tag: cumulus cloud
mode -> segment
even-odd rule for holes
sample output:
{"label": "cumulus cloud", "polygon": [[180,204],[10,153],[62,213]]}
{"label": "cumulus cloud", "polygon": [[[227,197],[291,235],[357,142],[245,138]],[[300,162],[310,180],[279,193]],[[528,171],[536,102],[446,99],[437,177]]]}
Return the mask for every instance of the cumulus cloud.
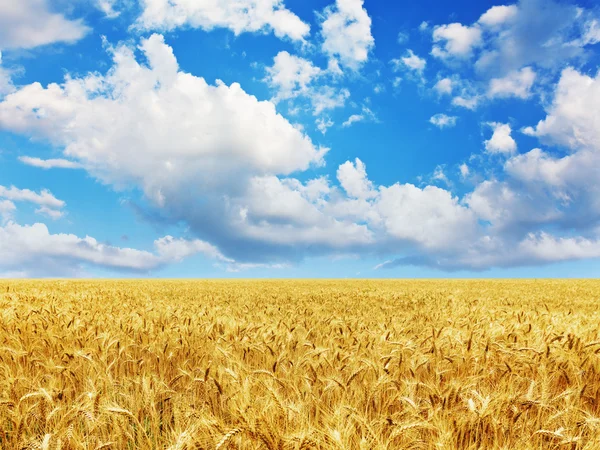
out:
{"label": "cumulus cloud", "polygon": [[278,38],[288,38],[295,41],[303,41],[310,34],[310,26],[285,7],[283,0],[257,0],[220,1],[202,0],[191,1],[183,0],[141,0],[142,14],[137,21],[137,27],[147,30],[168,31],[183,27],[200,28],[206,30],[211,30],[215,28],[227,28],[237,35],[247,32],[273,32]]}
{"label": "cumulus cloud", "polygon": [[0,253],[4,256],[0,260],[0,271],[24,271],[23,276],[64,276],[83,275],[86,267],[92,266],[111,269],[144,272],[159,268],[164,265],[178,262],[187,257],[198,254],[203,254],[207,257],[218,261],[232,262],[221,255],[213,246],[199,240],[191,240],[175,239],[169,236],[159,239],[154,243],[155,251],[151,252],[113,246],[101,243],[89,236],[81,238],[71,234],[52,234],[44,224],[40,223],[24,226],[10,222],[0,228]]}
{"label": "cumulus cloud", "polygon": [[422,189],[410,184],[396,184],[387,188],[380,188],[380,197],[376,206],[388,234],[394,238],[420,244],[424,249],[448,251],[453,248],[459,248],[472,236],[476,229],[476,217],[469,209],[459,204],[459,200],[446,190],[433,186],[428,186]]}
{"label": "cumulus cloud", "polygon": [[443,113],[439,113],[431,117],[429,121],[432,124],[441,129],[446,128],[454,127],[459,117],[453,116],[449,116]]}
{"label": "cumulus cloud", "polygon": [[[173,220],[186,220],[194,231],[215,241],[218,246],[236,256],[264,258],[266,253],[278,252],[279,242],[289,235],[307,242],[312,235],[325,242],[352,242],[354,233],[360,241],[366,233],[363,227],[338,221],[320,214],[321,221],[301,227],[283,223],[277,215],[262,217],[260,205],[272,198],[268,188],[279,189],[282,199],[287,185],[280,186],[275,175],[283,176],[322,164],[326,149],[315,146],[311,140],[276,112],[273,103],[260,101],[244,92],[239,84],[211,86],[202,79],[180,71],[174,55],[161,36],[155,35],[142,41],[140,48],[147,58],[148,66],[137,62],[132,48],[121,46],[113,49],[114,66],[104,75],[92,74],[82,78],[70,77],[61,85],[55,84],[44,87],[37,83],[23,87],[0,103],[0,127],[46,139],[64,150],[65,156],[81,165],[94,176],[118,189],[139,186],[152,207]],[[324,94],[318,107],[323,110],[340,100]],[[344,92],[341,101],[345,100],[349,94]]]}
{"label": "cumulus cloud", "polygon": [[376,194],[372,182],[368,179],[365,165],[361,160],[357,158],[354,163],[349,161],[339,166],[337,173],[337,177],[342,187],[351,198],[364,199],[373,198]]}
{"label": "cumulus cloud", "polygon": [[[520,0],[515,4],[494,6],[484,12],[478,20],[472,24],[452,23],[434,27],[433,36],[432,55],[447,63],[447,67],[454,73],[460,69],[464,69],[463,80],[458,80],[452,91],[468,88],[469,94],[462,93],[453,97],[452,104],[475,110],[485,99],[512,98],[527,99],[531,97],[534,84],[538,83],[543,89],[553,79],[553,75],[567,64],[579,65],[589,59],[589,47],[600,40],[600,18],[597,10],[583,8],[567,3],[554,0]],[[444,81],[433,89],[439,94],[449,94],[450,86],[449,81]],[[451,79],[442,71],[442,80]]]}
{"label": "cumulus cloud", "polygon": [[416,55],[413,51],[409,49],[404,57],[398,58],[391,61],[396,71],[402,70],[402,68],[410,70],[415,72],[421,76],[426,66],[426,60]]}
{"label": "cumulus cloud", "polygon": [[434,27],[432,55],[444,59],[457,59],[471,57],[476,51],[476,60],[475,67],[481,76],[503,78],[508,74],[521,70],[526,67],[537,66],[546,69],[552,69],[563,66],[563,62],[585,57],[584,47],[596,42],[598,19],[595,12],[566,3],[553,0],[520,0],[517,4],[493,6],[480,17],[478,21],[471,25],[455,23]]}
{"label": "cumulus cloud", "polygon": [[492,8],[480,18],[480,23],[490,23],[491,13],[499,20],[487,36],[485,45],[476,63],[477,70],[484,73],[506,74],[524,67],[535,65],[545,69],[554,69],[563,65],[565,61],[573,60],[584,56],[584,48],[587,43],[580,39],[573,39],[574,35],[581,35],[585,32],[583,28],[589,20],[590,11],[567,3],[550,0],[520,0],[517,4],[502,10]]}
{"label": "cumulus cloud", "polygon": [[543,150],[538,148],[521,155],[516,155],[507,160],[504,167],[507,174],[534,198],[536,207],[544,207],[555,214],[551,222],[566,229],[575,229],[585,232],[598,226],[600,219],[600,176],[600,138],[598,116],[598,101],[600,97],[600,77],[593,78],[568,67],[563,71],[559,82],[554,91],[552,102],[546,106],[547,117],[528,131],[547,145],[557,147],[560,151]]}
{"label": "cumulus cloud", "polygon": [[104,13],[107,18],[112,19],[117,18],[121,13],[115,9],[115,4],[118,0],[96,0],[96,5],[98,9]]}
{"label": "cumulus cloud", "polygon": [[4,215],[15,210],[14,202],[25,202],[32,203],[38,206],[36,213],[48,216],[53,219],[57,219],[63,216],[62,208],[65,206],[65,202],[56,198],[49,190],[43,190],[39,193],[26,189],[20,189],[13,186],[8,188],[0,185],[0,200],[4,199]]}
{"label": "cumulus cloud", "polygon": [[318,116],[325,111],[343,107],[350,96],[350,92],[345,88],[329,85],[324,82],[316,83],[327,75],[332,76],[331,69],[323,70],[316,66],[310,61],[300,57],[292,55],[285,51],[281,51],[274,59],[274,64],[266,69],[267,76],[264,80],[275,93],[272,102],[277,103],[283,100],[288,100],[303,97],[311,103],[314,115]]}
{"label": "cumulus cloud", "polygon": [[534,83],[536,77],[536,73],[530,67],[526,67],[517,71],[516,70],[509,73],[504,78],[493,78],[490,82],[488,91],[488,95],[493,98],[496,97],[504,98],[509,97],[515,97],[523,99],[529,98],[531,94],[531,89]]}
{"label": "cumulus cloud", "polygon": [[166,236],[155,241],[154,246],[159,260],[164,262],[175,261],[181,261],[184,259],[197,254],[202,254],[211,259],[223,262],[233,263],[234,261],[222,255],[220,251],[214,246],[206,242],[199,240],[192,240],[178,239],[171,236]]}
{"label": "cumulus cloud", "polygon": [[481,44],[482,31],[476,26],[469,27],[458,23],[450,23],[452,24],[436,26],[433,32],[433,37],[434,45],[431,52],[432,56],[442,59],[457,58],[469,58],[473,53],[473,49]]}
{"label": "cumulus cloud", "polygon": [[557,237],[547,233],[542,232],[537,234],[531,233],[519,246],[519,251],[528,257],[540,261],[552,262],[596,258],[600,258],[600,240],[581,237]]}
{"label": "cumulus cloud", "polygon": [[480,17],[478,23],[486,27],[497,27],[506,23],[514,19],[517,15],[519,10],[516,5],[499,5],[497,6],[493,6]]}
{"label": "cumulus cloud", "polygon": [[0,2],[0,49],[30,49],[36,47],[58,42],[73,43],[84,37],[90,30],[81,19],[73,20],[68,19],[62,14],[52,11],[46,0],[21,0],[17,1],[6,1]]}
{"label": "cumulus cloud", "polygon": [[455,86],[455,82],[451,78],[447,77],[441,79],[437,81],[433,88],[439,95],[451,95]]}
{"label": "cumulus cloud", "polygon": [[574,157],[556,158],[552,156],[540,149],[536,148],[522,155],[517,155],[510,159],[505,164],[505,168],[506,172],[516,179],[529,183],[540,182],[550,186],[560,186],[573,179],[569,180],[569,177],[566,172],[571,169],[575,169],[572,174],[581,173],[575,168],[570,167],[574,160]]}
{"label": "cumulus cloud", "polygon": [[[597,103],[594,98],[597,80],[572,69],[565,69],[555,90],[552,101],[546,106],[547,117],[530,131],[547,144],[556,146],[563,150],[558,152],[537,148],[525,153],[512,155],[504,163],[504,180],[493,179],[482,182],[463,200],[480,219],[489,222],[487,230],[497,252],[487,256],[480,252],[473,264],[483,266],[487,264],[504,265],[518,265],[597,257],[594,251],[598,243],[597,229],[600,223],[600,179],[600,137],[597,130],[597,117],[594,113]],[[506,129],[496,147],[508,150],[512,147],[512,142],[506,138],[510,133]],[[503,124],[492,124],[498,130],[502,130]]]}
{"label": "cumulus cloud", "polygon": [[[23,86],[0,101],[0,128],[48,141],[93,176],[116,189],[132,189],[143,194],[143,206],[168,222],[184,223],[197,240],[158,239],[152,252],[121,249],[73,236],[56,238],[45,229],[4,224],[5,241],[0,240],[0,251],[18,262],[0,267],[7,272],[50,260],[49,265],[80,268],[89,264],[145,271],[200,252],[228,267],[281,266],[311,256],[344,252],[375,256],[392,261],[384,266],[418,264],[450,269],[530,264],[551,261],[534,243],[552,228],[551,239],[543,242],[545,248],[571,247],[574,233],[579,248],[595,242],[592,230],[600,224],[600,184],[581,181],[598,179],[598,141],[594,98],[597,79],[566,69],[547,109],[547,117],[531,130],[545,142],[565,145],[572,153],[566,156],[540,150],[518,155],[510,124],[492,123],[493,134],[486,144],[487,151],[503,153],[504,171],[484,181],[467,167],[459,170],[478,184],[461,198],[449,188],[401,183],[380,186],[368,177],[366,165],[356,158],[339,166],[335,180],[299,174],[322,164],[326,151],[275,111],[275,105],[247,94],[240,85],[211,84],[180,69],[171,49],[159,35],[142,40],[143,65],[129,46],[111,48],[114,64],[106,73],[67,77],[63,84]],[[1,208],[9,214],[18,196],[40,199],[11,188],[4,188]],[[37,256],[19,260],[17,248],[31,248]],[[50,197],[38,206],[61,210]],[[589,115],[580,114],[572,105],[587,105]],[[591,253],[571,251],[572,259]],[[447,174],[436,169],[438,182]],[[466,96],[462,86],[451,91]],[[66,247],[62,254],[49,251]]]}
{"label": "cumulus cloud", "polygon": [[593,149],[600,152],[600,73],[593,77],[583,74],[572,68],[568,68],[562,71],[560,80],[555,90],[553,101],[547,110],[548,114],[546,118],[538,123],[536,127],[529,129],[528,133],[539,137],[543,142],[566,147],[572,150],[583,149]]}
{"label": "cumulus cloud", "polygon": [[490,139],[485,141],[485,147],[488,152],[493,153],[513,153],[516,151],[517,147],[516,141],[511,137],[512,130],[510,125],[496,122],[488,123],[493,130],[493,134]]}
{"label": "cumulus cloud", "polygon": [[274,63],[272,67],[267,68],[267,76],[265,80],[277,93],[274,99],[277,102],[281,100],[293,98],[303,94],[307,94],[309,90],[309,85],[322,73],[321,69],[313,65],[312,62],[297,56],[290,55],[287,51],[283,51],[278,53],[274,59]]}
{"label": "cumulus cloud", "polygon": [[260,101],[244,92],[239,83],[228,86],[219,81],[215,86],[207,84],[205,80],[180,71],[171,48],[165,44],[162,36],[155,35],[143,40],[140,49],[148,60],[148,67],[138,63],[131,48],[123,46],[113,49],[114,66],[104,75],[91,74],[83,78],[69,77],[62,85],[52,84],[45,88],[38,83],[25,86],[7,97],[0,105],[0,124],[2,128],[18,132],[26,131],[64,148],[65,155],[78,162],[104,181],[115,184],[139,183],[148,197],[158,204],[163,204],[167,195],[185,187],[222,184],[225,180],[222,174],[251,173],[288,173],[321,163],[325,150],[317,147],[304,135],[277,113],[272,103]]}
{"label": "cumulus cloud", "polygon": [[322,49],[324,53],[337,60],[344,66],[355,71],[361,68],[368,60],[369,54],[374,47],[374,39],[371,33],[371,19],[363,6],[364,0],[336,0],[335,4],[326,8],[322,14],[321,31],[323,39]]}
{"label": "cumulus cloud", "polygon": [[481,102],[482,96],[477,94],[465,93],[463,91],[463,95],[455,96],[452,100],[453,105],[471,110],[475,110]]}

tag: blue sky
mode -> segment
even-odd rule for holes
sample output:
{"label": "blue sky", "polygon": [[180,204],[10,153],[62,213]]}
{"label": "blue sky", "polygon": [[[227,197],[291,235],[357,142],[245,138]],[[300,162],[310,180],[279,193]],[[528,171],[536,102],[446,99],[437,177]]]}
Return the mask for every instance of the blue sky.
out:
{"label": "blue sky", "polygon": [[600,270],[600,8],[592,1],[522,0],[516,3],[422,1],[417,4],[364,0],[234,0],[226,2],[173,0],[25,0],[0,2],[0,276],[84,277],[597,277]]}

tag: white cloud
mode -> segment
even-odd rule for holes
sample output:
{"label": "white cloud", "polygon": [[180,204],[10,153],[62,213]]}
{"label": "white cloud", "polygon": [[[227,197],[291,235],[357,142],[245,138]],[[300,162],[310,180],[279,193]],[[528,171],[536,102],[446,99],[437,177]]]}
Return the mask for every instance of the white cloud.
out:
{"label": "white cloud", "polygon": [[437,81],[433,88],[439,95],[451,95],[453,91],[455,83],[454,82],[451,78],[446,77]]}
{"label": "white cloud", "polygon": [[343,107],[350,96],[349,90],[345,88],[339,89],[329,86],[322,86],[311,90],[310,98],[314,111],[314,115],[319,115],[325,111]]}
{"label": "white cloud", "polygon": [[1,200],[0,198],[0,218],[2,219],[2,223],[10,219],[15,211],[16,211],[16,206],[12,201],[8,200]]}
{"label": "white cloud", "polygon": [[586,39],[586,24],[593,23],[589,18],[593,12],[565,2],[558,2],[554,0],[520,0],[517,5],[506,7],[493,7],[481,17],[480,23],[494,24],[486,38],[485,45],[476,63],[476,68],[479,73],[502,78],[508,73],[529,66],[537,66],[541,68],[553,70],[564,66],[566,61],[579,59],[585,56],[583,46],[591,44],[593,40]]}
{"label": "white cloud", "polygon": [[523,127],[520,131],[524,134],[528,136],[535,136],[536,133],[534,128],[530,126],[525,126],[527,127]]}
{"label": "white cloud", "polygon": [[[596,167],[600,161],[595,153],[583,151],[560,158],[554,157],[541,149],[537,148],[523,154],[512,157],[505,164],[505,170],[511,177],[530,184],[538,183],[547,187],[561,189],[571,186],[583,185],[587,180],[595,178]],[[559,194],[564,198],[568,198],[568,195]]]}
{"label": "white cloud", "polygon": [[[434,27],[432,55],[446,61],[454,73],[464,69],[473,73],[470,80],[460,80],[461,85],[468,87],[469,92],[455,95],[453,105],[475,109],[480,103],[479,99],[492,99],[513,97],[527,99],[531,97],[534,83],[538,83],[542,89],[550,83],[555,73],[569,64],[581,64],[590,59],[589,47],[600,40],[600,22],[597,11],[554,0],[519,0],[516,4],[494,6],[484,13],[477,22],[470,24],[453,23]],[[472,55],[476,59],[473,66]]]}
{"label": "white cloud", "polygon": [[0,198],[7,199],[13,201],[20,201],[30,202],[42,206],[58,209],[65,207],[65,202],[56,198],[52,193],[46,190],[42,190],[39,194],[28,189],[19,189],[13,186],[7,188],[0,185]]}
{"label": "white cloud", "polygon": [[534,134],[545,142],[566,147],[572,150],[583,149],[593,149],[600,152],[600,72],[593,78],[587,75],[583,74],[572,68],[568,68],[562,71],[560,80],[555,90],[552,103],[547,109],[548,114],[546,118],[538,123],[534,130],[530,128],[523,131],[528,134]]}
{"label": "white cloud", "polygon": [[439,79],[433,87],[433,90],[440,96],[447,95],[452,97],[451,103],[456,106],[472,110],[475,110],[485,98],[480,91],[478,85],[468,80],[462,79],[457,75],[452,75],[452,76]]}
{"label": "white cloud", "polygon": [[61,210],[65,207],[65,202],[56,198],[52,193],[47,190],[43,190],[39,193],[26,189],[19,189],[13,186],[7,188],[0,185],[0,200],[3,204],[0,213],[4,218],[15,210],[14,202],[26,202],[35,204],[39,207],[34,211],[38,214],[45,215],[55,220],[62,217],[65,213]]}
{"label": "white cloud", "polygon": [[349,127],[355,123],[363,121],[366,118],[362,115],[358,114],[354,114],[349,117],[342,125],[344,127]]}
{"label": "white cloud", "polygon": [[[149,201],[149,205],[171,220],[187,222],[193,231],[207,237],[227,254],[260,259],[289,247],[289,253],[299,254],[293,245],[312,245],[310,239],[319,240],[326,250],[329,240],[334,246],[369,240],[366,227],[336,220],[317,211],[320,219],[312,224],[284,224],[278,216],[261,216],[262,205],[274,201],[268,189],[279,189],[285,197],[277,176],[305,170],[321,163],[327,149],[316,147],[311,140],[276,112],[273,103],[260,101],[244,92],[238,84],[210,86],[202,79],[180,71],[171,48],[165,45],[161,36],[155,35],[143,41],[140,48],[148,60],[147,67],[137,62],[132,49],[123,46],[113,49],[115,65],[105,74],[91,74],[83,78],[69,77],[62,85],[52,84],[45,88],[37,83],[23,87],[0,103],[0,128],[49,140],[53,145],[64,148],[65,157],[80,164],[94,176],[118,189],[138,186]],[[335,96],[325,91],[317,104],[319,110],[324,110],[342,102],[350,95],[346,90]],[[315,208],[310,202],[304,205],[309,209]],[[312,215],[305,211],[298,218]],[[252,246],[257,250],[249,252],[247,246]]]}
{"label": "white cloud", "polygon": [[522,131],[528,134],[539,137],[543,143],[558,146],[568,150],[567,154],[534,149],[524,154],[514,156],[506,161],[505,168],[507,175],[519,182],[535,199],[536,206],[542,205],[548,210],[560,211],[559,222],[563,228],[584,229],[597,227],[600,215],[600,185],[594,181],[598,179],[600,171],[600,137],[598,117],[598,101],[600,97],[600,77],[593,78],[580,73],[573,69],[565,69],[558,84],[555,89],[552,101],[546,107],[547,117],[538,124],[536,128],[528,127]]}
{"label": "white cloud", "polygon": [[581,42],[582,45],[592,45],[596,44],[600,42],[600,19],[593,18],[586,22],[583,26],[584,30],[583,35]]}
{"label": "white cloud", "polygon": [[419,26],[419,31],[423,32],[428,30],[429,28],[429,23],[426,21],[422,21],[420,25]]}
{"label": "white cloud", "polygon": [[376,194],[372,182],[368,179],[365,164],[359,159],[357,157],[354,163],[349,161],[339,166],[337,173],[337,178],[345,191],[351,198],[364,199],[368,199],[374,197]]}
{"label": "white cloud", "polygon": [[430,118],[430,123],[436,126],[441,129],[446,128],[455,127],[458,117],[454,116],[450,116],[440,113],[435,115]]}
{"label": "white cloud", "polygon": [[128,248],[121,248],[101,243],[91,237],[80,238],[71,234],[51,234],[45,224],[39,223],[28,226],[23,226],[10,222],[0,228],[0,253],[4,256],[0,260],[0,269],[4,271],[22,271],[24,276],[42,276],[81,275],[86,265],[120,270],[145,271],[156,269],[164,265],[174,263],[192,255],[201,254],[219,261],[232,262],[225,258],[211,245],[198,240],[188,241],[167,236],[154,242],[155,253]]}
{"label": "white cloud", "polygon": [[[365,164],[356,159],[339,166],[336,180],[291,175],[321,164],[327,149],[319,148],[302,132],[277,113],[272,102],[262,102],[243,91],[240,85],[213,84],[180,70],[172,51],[158,35],[143,40],[140,48],[147,63],[139,63],[133,49],[122,45],[112,50],[114,65],[107,72],[78,77],[70,74],[62,84],[23,86],[0,102],[0,128],[47,141],[65,151],[63,155],[115,189],[140,189],[150,217],[156,214],[168,221],[184,223],[201,241],[183,241],[167,237],[157,241],[152,252],[118,248],[70,235],[53,235],[46,229],[10,224],[1,228],[0,250],[16,260],[0,266],[4,272],[27,269],[39,274],[51,267],[80,268],[89,265],[147,271],[200,252],[231,269],[248,267],[278,267],[309,256],[337,253],[404,255],[386,264],[424,264],[447,269],[472,268],[546,262],[546,257],[526,246],[530,232],[539,237],[545,226],[585,234],[600,221],[600,188],[584,180],[596,179],[600,159],[594,153],[598,143],[595,92],[597,79],[565,70],[545,119],[533,132],[550,143],[566,143],[574,153],[564,158],[540,150],[513,156],[516,146],[509,124],[491,123],[494,133],[486,143],[487,151],[507,153],[503,172],[491,179],[478,182],[473,191],[459,199],[450,189],[451,183],[442,167],[436,168],[432,178],[448,183],[449,189],[398,183],[383,187],[368,178]],[[328,87],[314,89],[323,95],[315,104],[323,111],[347,100],[350,93]],[[39,198],[44,194],[4,188],[0,206],[9,220],[17,197]],[[450,92],[467,100],[473,95],[467,82],[459,82]],[[466,165],[460,167],[461,175],[475,181],[482,177]],[[320,117],[315,123],[327,129],[331,119]],[[38,166],[57,166],[54,162],[33,159]],[[60,212],[62,207],[42,204],[38,207]],[[556,234],[556,241],[564,240],[572,237]]]}
{"label": "white cloud", "polygon": [[513,153],[517,150],[517,145],[511,134],[512,130],[509,124],[504,124],[496,122],[489,123],[493,130],[493,134],[491,138],[485,141],[485,148],[490,153]]}
{"label": "white cloud", "polygon": [[[348,179],[356,182],[357,189],[349,188],[344,198],[332,187],[315,204],[332,217],[351,219],[356,223],[366,223],[373,236],[366,248],[378,248],[384,256],[397,252],[406,255],[384,263],[387,268],[405,264],[427,265],[448,270],[460,268],[485,269],[494,266],[517,266],[583,258],[598,257],[596,250],[599,242],[590,236],[600,222],[600,185],[589,181],[597,179],[600,165],[600,138],[596,121],[596,79],[567,68],[562,76],[552,100],[547,107],[548,116],[533,132],[547,142],[568,147],[573,153],[562,157],[537,149],[521,155],[510,155],[517,151],[510,124],[492,123],[493,135],[486,143],[487,152],[505,153],[507,158],[499,177],[481,181],[461,199],[454,197],[449,190],[428,186],[421,189],[411,185],[377,186],[367,178],[365,164],[348,162],[339,168],[349,172]],[[474,180],[482,178],[464,163],[458,168],[462,177]],[[437,180],[447,182],[447,175],[438,166],[432,177]],[[545,232],[548,228],[570,231],[551,236]],[[348,182],[340,175],[342,190]]]}
{"label": "white cloud", "polygon": [[41,206],[35,210],[35,213],[38,214],[44,215],[54,220],[58,220],[64,216],[64,212],[61,210],[53,209],[47,206]]}
{"label": "white cloud", "polygon": [[438,182],[442,182],[448,186],[451,186],[451,182],[448,178],[445,172],[444,167],[443,165],[438,165],[435,169],[433,174],[430,180],[434,183]]}
{"label": "white cloud", "polygon": [[322,50],[332,58],[337,58],[342,65],[354,71],[360,69],[363,64],[367,62],[370,52],[374,46],[374,39],[371,33],[371,19],[363,6],[364,0],[336,0],[335,5],[328,6],[323,13],[321,26],[323,39]]}
{"label": "white cloud", "polygon": [[27,165],[44,169],[60,168],[65,169],[77,169],[82,168],[81,164],[76,162],[64,159],[49,159],[45,160],[36,157],[22,156],[17,159],[23,163]]}
{"label": "white cloud", "polygon": [[435,26],[433,33],[433,40],[435,44],[433,47],[431,54],[435,57],[443,59],[454,58],[468,58],[472,56],[473,48],[481,44],[482,33],[478,26],[469,27],[456,22],[448,25]]}
{"label": "white cloud", "polygon": [[199,240],[193,240],[177,239],[171,236],[166,236],[155,241],[154,246],[160,260],[166,262],[178,262],[197,254],[202,254],[208,258],[224,262],[233,263],[234,261],[223,256],[219,250],[214,246],[206,242]]}
{"label": "white cloud", "polygon": [[7,94],[13,92],[14,88],[11,75],[9,71],[2,67],[2,53],[0,50],[0,98]]}
{"label": "white cloud", "polygon": [[[515,245],[517,236],[527,243],[527,235],[531,233],[537,236],[549,229],[568,230],[567,237],[555,236],[559,241],[572,243],[571,238],[583,243],[578,234],[588,238],[593,230],[597,230],[600,222],[600,185],[594,181],[600,172],[600,135],[597,130],[597,116],[594,112],[597,104],[594,91],[597,80],[566,68],[556,88],[552,101],[546,106],[547,116],[535,129],[526,130],[530,134],[537,134],[546,143],[567,147],[569,154],[553,153],[537,148],[525,153],[509,157],[504,164],[504,181],[488,180],[479,184],[473,193],[467,195],[466,202],[482,219],[490,221],[493,229],[501,233],[498,237],[504,246]],[[522,247],[512,249],[518,260],[504,256],[512,264],[540,260],[540,254],[526,254]],[[509,151],[512,142],[508,139],[497,145]],[[500,128],[503,124],[494,124]]]}
{"label": "white cloud", "polygon": [[[499,243],[508,247],[516,245],[516,241],[524,235],[540,226],[554,223],[560,219],[561,215],[557,208],[542,191],[534,189],[534,185],[525,189],[510,178],[504,181],[493,179],[483,181],[477,185],[473,191],[465,196],[464,203],[482,220],[489,222],[489,227],[486,231]],[[499,254],[498,260],[502,260]]]}
{"label": "white cloud", "polygon": [[287,100],[302,97],[307,99],[311,102],[314,115],[318,116],[325,111],[343,107],[350,96],[350,92],[345,88],[340,88],[322,83],[315,82],[328,74],[336,78],[337,74],[330,66],[326,71],[314,66],[312,62],[303,58],[291,55],[285,51],[281,51],[274,59],[274,65],[266,69],[267,75],[264,81],[277,93],[272,100],[275,104],[282,100]]}
{"label": "white cloud", "polygon": [[371,109],[364,105],[363,105],[361,114],[354,114],[349,117],[342,125],[344,127],[349,127],[356,123],[366,121],[368,120],[373,121],[377,121],[377,117]]}
{"label": "white cloud", "polygon": [[[434,187],[418,188],[409,184],[378,188],[368,179],[364,163],[357,161],[343,165],[338,173],[340,189],[321,178],[304,182],[283,176],[321,163],[325,150],[315,147],[311,141],[276,112],[272,103],[259,101],[245,93],[239,85],[209,85],[202,79],[180,71],[173,53],[158,35],[142,41],[140,48],[149,62],[146,67],[138,63],[131,49],[123,46],[113,49],[115,64],[106,74],[92,74],[82,78],[70,77],[61,85],[53,84],[44,89],[39,83],[23,87],[0,102],[0,128],[47,139],[94,176],[119,189],[131,186],[139,187],[158,214],[175,222],[182,221],[220,252],[223,261],[235,260],[238,264],[284,264],[307,255],[326,254],[333,251],[360,252],[366,249],[422,249],[427,252],[449,251],[469,229],[475,217],[448,191]],[[177,245],[168,256],[188,254]]]}
{"label": "white cloud", "polygon": [[483,25],[487,27],[496,27],[504,24],[508,21],[512,20],[518,13],[518,9],[517,5],[500,5],[491,7],[488,11],[481,16],[478,22]]}
{"label": "white cloud", "polygon": [[148,30],[168,31],[183,27],[201,28],[207,30],[211,30],[215,28],[226,28],[238,35],[245,32],[273,32],[277,37],[282,38],[286,37],[296,41],[302,41],[310,34],[310,26],[285,7],[283,0],[247,0],[225,1],[201,0],[190,1],[186,0],[140,0],[143,11],[137,22],[138,27]]}
{"label": "white cloud", "polygon": [[53,43],[60,42],[73,43],[84,37],[90,30],[81,19],[75,20],[69,20],[64,15],[51,11],[46,0],[25,0],[11,1],[0,1],[0,49],[28,49]]}
{"label": "white cloud", "polygon": [[26,131],[65,148],[64,154],[104,181],[118,185],[139,184],[149,199],[162,206],[170,195],[193,187],[223,185],[233,179],[243,181],[245,175],[267,173],[287,173],[308,168],[312,164],[320,164],[326,150],[315,147],[311,141],[277,113],[272,102],[261,102],[244,92],[239,84],[210,86],[205,80],[180,71],[171,48],[164,43],[162,36],[154,35],[142,41],[140,48],[150,63],[147,67],[137,63],[132,49],[122,46],[113,50],[114,65],[105,75],[91,74],[83,78],[68,77],[63,85],[51,84],[46,88],[37,83],[26,86],[5,98],[0,105],[0,127],[18,132]]}
{"label": "white cloud", "polygon": [[327,199],[332,193],[332,188],[325,179],[317,179],[304,183],[292,178],[281,179],[274,176],[253,178],[244,196],[238,200],[241,222],[238,231],[255,241],[270,245],[279,245],[281,251],[288,251],[297,257],[299,252],[306,251],[307,246],[318,252],[352,248],[357,246],[362,248],[372,242],[373,236],[368,227],[331,214],[328,210],[330,205]]}
{"label": "white cloud", "polygon": [[456,106],[462,107],[471,110],[475,110],[480,103],[481,99],[480,95],[467,94],[463,93],[463,95],[455,96],[452,100],[452,104]]}
{"label": "white cloud", "polygon": [[511,72],[502,78],[493,78],[490,82],[488,92],[488,96],[493,98],[496,97],[504,98],[509,97],[515,97],[523,99],[528,99],[531,95],[531,90],[536,78],[536,73],[529,67],[525,67],[520,70]]}
{"label": "white cloud", "polygon": [[476,229],[476,217],[469,209],[459,204],[458,199],[453,197],[448,191],[434,186],[428,186],[423,189],[418,188],[410,184],[396,184],[388,188],[380,187],[381,196],[376,206],[388,234],[394,238],[418,243],[426,249],[442,249],[446,251],[456,246],[461,247],[467,241],[471,239]]}
{"label": "white cloud", "polygon": [[600,258],[600,240],[593,240],[581,237],[556,237],[544,232],[537,234],[531,233],[519,246],[520,252],[530,258],[540,261],[550,262],[585,259],[596,258]]}
{"label": "white cloud", "polygon": [[290,55],[287,51],[283,51],[278,53],[274,59],[274,63],[272,67],[267,68],[267,76],[266,81],[272,89],[276,90],[277,94],[274,99],[276,102],[281,100],[293,98],[304,94],[308,94],[309,90],[309,85],[322,73],[321,69],[313,65],[312,62],[297,56]]}
{"label": "white cloud", "polygon": [[416,55],[410,48],[407,52],[406,56],[402,57],[398,59],[394,59],[391,61],[394,66],[395,70],[400,70],[400,68],[404,67],[417,73],[420,75],[422,74],[426,66],[426,60]]}
{"label": "white cloud", "polygon": [[328,117],[322,117],[317,119],[315,123],[316,123],[317,129],[324,135],[326,134],[327,130],[333,126],[334,122]]}
{"label": "white cloud", "polygon": [[96,4],[98,9],[104,13],[107,18],[113,19],[119,16],[120,12],[115,10],[115,4],[118,0],[96,0]]}
{"label": "white cloud", "polygon": [[328,61],[328,65],[327,72],[332,75],[335,76],[339,77],[343,75],[343,71],[340,66],[339,62],[335,59],[331,57]]}

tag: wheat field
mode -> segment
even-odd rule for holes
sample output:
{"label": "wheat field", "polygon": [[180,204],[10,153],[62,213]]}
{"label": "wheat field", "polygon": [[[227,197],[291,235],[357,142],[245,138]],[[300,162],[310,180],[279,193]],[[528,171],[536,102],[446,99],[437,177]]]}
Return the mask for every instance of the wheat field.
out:
{"label": "wheat field", "polygon": [[600,449],[600,281],[331,281],[2,281],[0,297],[0,448],[7,449],[507,449]]}

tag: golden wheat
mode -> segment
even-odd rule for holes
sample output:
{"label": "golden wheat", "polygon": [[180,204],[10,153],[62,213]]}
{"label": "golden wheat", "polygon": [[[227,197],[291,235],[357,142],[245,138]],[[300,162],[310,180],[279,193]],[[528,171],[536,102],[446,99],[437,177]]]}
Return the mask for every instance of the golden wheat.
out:
{"label": "golden wheat", "polygon": [[0,449],[272,449],[600,449],[600,281],[525,281],[4,281],[0,298]]}

